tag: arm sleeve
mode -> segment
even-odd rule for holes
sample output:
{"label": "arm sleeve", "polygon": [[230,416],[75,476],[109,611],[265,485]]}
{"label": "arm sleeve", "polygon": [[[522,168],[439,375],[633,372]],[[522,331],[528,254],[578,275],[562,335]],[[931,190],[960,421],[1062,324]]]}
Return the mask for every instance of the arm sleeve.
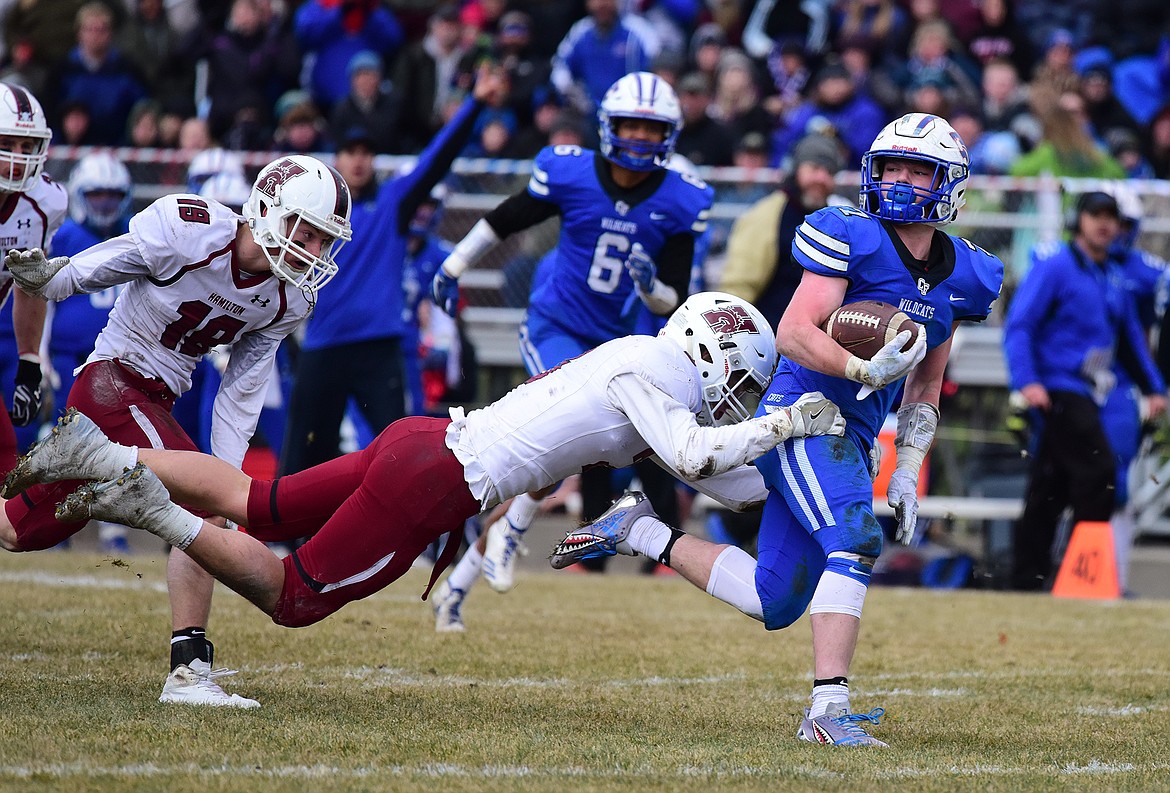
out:
{"label": "arm sleeve", "polygon": [[[680,303],[688,294],[692,266],[694,259],[695,237],[688,233],[671,236],[665,241],[657,263],[658,271],[657,276],[660,281],[674,289]],[[667,315],[675,309],[676,305],[667,310]]]}
{"label": "arm sleeve", "polygon": [[281,340],[257,333],[250,333],[242,336],[233,347],[219,390],[214,401],[211,434],[212,454],[238,468],[242,465],[249,441],[254,433],[267,389],[275,364],[275,354]]}
{"label": "arm sleeve", "polygon": [[100,243],[75,256],[45,284],[40,293],[45,299],[58,301],[75,294],[92,293],[151,274],[150,267],[131,235],[127,234]]}
{"label": "arm sleeve", "polygon": [[676,476],[688,482],[717,475],[754,460],[784,440],[766,416],[725,427],[700,427],[693,412],[685,405],[639,375],[631,372],[615,376],[608,385],[608,396],[623,412],[653,451]]}
{"label": "arm sleeve", "polygon": [[468,98],[453,117],[418,156],[415,169],[400,178],[396,186],[389,182],[383,187],[383,192],[393,185],[395,194],[403,195],[397,206],[396,227],[400,235],[406,235],[411,220],[420,204],[428,197],[431,190],[446,175],[455,159],[467,143],[483,105],[472,98]]}
{"label": "arm sleeve", "polygon": [[533,226],[560,213],[560,208],[555,204],[537,199],[526,189],[511,196],[485,215],[485,219],[496,233],[500,240],[516,232]]}

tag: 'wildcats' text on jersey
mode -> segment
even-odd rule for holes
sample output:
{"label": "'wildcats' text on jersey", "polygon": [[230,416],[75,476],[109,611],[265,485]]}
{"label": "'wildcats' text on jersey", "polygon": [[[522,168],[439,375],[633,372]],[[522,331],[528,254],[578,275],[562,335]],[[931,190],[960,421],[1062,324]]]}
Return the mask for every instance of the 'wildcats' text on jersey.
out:
{"label": "'wildcats' text on jersey", "polygon": [[639,242],[655,262],[668,238],[682,233],[698,238],[706,229],[714,191],[701,180],[669,170],[655,173],[641,185],[617,197],[608,190],[601,173],[608,173],[608,162],[598,153],[571,145],[544,148],[537,156],[527,191],[535,198],[558,206],[562,224],[557,252],[531,296],[530,309],[577,336],[596,339],[597,343],[632,333],[638,312],[622,315],[622,307],[635,286],[624,265],[633,245]]}
{"label": "'wildcats' text on jersey", "polygon": [[235,237],[243,218],[219,203],[193,195],[178,194],[160,198],[132,219],[129,233],[102,243],[73,258],[45,287],[42,295],[54,301],[76,293],[92,293],[119,284],[125,284],[87,362],[118,359],[148,377],[160,379],[177,396],[190,389],[192,373],[199,359],[217,345],[232,345],[231,358],[216,402],[212,441],[216,456],[238,465],[251,435],[265,395],[278,344],[310,313],[312,306],[305,294],[268,272],[256,275],[241,271],[235,258]]}
{"label": "'wildcats' text on jersey", "polygon": [[[51,249],[52,238],[65,220],[68,200],[64,187],[43,175],[26,192],[4,194],[0,202],[0,257],[12,249],[25,250],[38,247],[52,254]],[[14,286],[6,265],[0,264],[0,306],[6,301]]]}
{"label": "'wildcats' text on jersey", "polygon": [[[987,317],[1002,285],[1003,265],[997,258],[963,239],[936,232],[927,263],[918,262],[911,256],[892,227],[851,207],[828,207],[810,215],[798,229],[792,245],[792,257],[807,270],[825,276],[846,278],[849,282],[842,304],[873,299],[897,306],[926,329],[928,350],[949,340],[955,322],[960,320],[981,321]],[[895,383],[858,402],[855,397],[860,385],[844,378],[822,375],[782,357],[769,396],[820,390],[840,407],[847,420],[850,433],[857,431],[863,437],[876,437],[899,389]]]}

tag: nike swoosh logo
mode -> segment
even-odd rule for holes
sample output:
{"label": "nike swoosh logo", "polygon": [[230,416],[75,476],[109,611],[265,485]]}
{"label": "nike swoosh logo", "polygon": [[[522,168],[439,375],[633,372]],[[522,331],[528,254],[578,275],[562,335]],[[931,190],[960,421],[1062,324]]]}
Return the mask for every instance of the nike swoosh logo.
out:
{"label": "nike swoosh logo", "polygon": [[822,407],[814,413],[809,416],[810,421],[814,421],[819,418],[819,417],[826,409],[826,407]]}
{"label": "nike swoosh logo", "polygon": [[963,302],[965,298],[958,295],[952,294],[949,296],[949,300],[956,303]]}
{"label": "nike swoosh logo", "polygon": [[651,212],[649,217],[653,220],[663,220],[667,217],[665,213],[657,212]]}

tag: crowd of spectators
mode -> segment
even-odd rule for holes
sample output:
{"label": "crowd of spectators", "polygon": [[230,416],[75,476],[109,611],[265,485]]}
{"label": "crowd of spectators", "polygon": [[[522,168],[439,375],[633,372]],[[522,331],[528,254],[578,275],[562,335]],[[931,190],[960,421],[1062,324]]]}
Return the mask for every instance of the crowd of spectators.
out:
{"label": "crowd of spectators", "polygon": [[686,122],[678,150],[696,165],[727,166],[753,154],[778,167],[809,131],[834,136],[852,166],[884,123],[902,112],[921,111],[961,118],[976,173],[1090,175],[1170,178],[1170,7],[1162,0],[1035,0],[814,0],[807,2],[684,0],[456,0],[443,4],[348,0],[0,0],[4,35],[0,79],[24,85],[42,99],[58,144],[180,148],[184,129],[230,149],[328,153],[356,125],[368,130],[380,153],[417,154],[460,104],[478,65],[487,60],[504,66],[512,84],[508,97],[483,114],[464,155],[530,159],[555,130],[576,129],[585,144],[595,143],[595,110],[604,88],[629,70],[652,69],[677,87]]}

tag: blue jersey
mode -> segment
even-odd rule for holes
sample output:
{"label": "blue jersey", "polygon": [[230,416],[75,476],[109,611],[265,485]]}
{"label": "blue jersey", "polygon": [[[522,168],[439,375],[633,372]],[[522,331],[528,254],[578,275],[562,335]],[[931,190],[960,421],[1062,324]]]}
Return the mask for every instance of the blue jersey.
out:
{"label": "blue jersey", "polygon": [[714,193],[702,180],[668,170],[658,189],[632,204],[609,195],[601,181],[600,170],[609,166],[599,153],[574,146],[557,146],[544,148],[536,157],[528,191],[532,198],[557,205],[562,220],[556,256],[543,270],[541,282],[533,288],[528,310],[570,334],[597,344],[633,333],[638,311],[622,311],[635,286],[623,263],[636,242],[656,261],[668,237],[686,233],[698,238],[705,231]]}
{"label": "blue jersey", "polygon": [[[894,305],[926,328],[928,350],[949,340],[955,322],[959,320],[981,321],[987,317],[1002,285],[1003,266],[999,259],[965,240],[941,233],[935,235],[930,272],[914,272],[910,255],[895,234],[881,222],[849,206],[824,208],[808,216],[793,238],[792,255],[803,268],[821,276],[846,278],[849,282],[842,304],[872,299]],[[860,401],[855,398],[861,385],[841,377],[822,374],[782,357],[766,401],[789,405],[791,396],[818,390],[837,404],[847,420],[848,431],[867,447],[877,435],[895,399],[899,383],[893,383]],[[936,248],[939,261],[932,261]]]}
{"label": "blue jersey", "polygon": [[[69,297],[55,304],[49,344],[51,353],[64,353],[85,356],[92,351],[98,334],[104,329],[118,293],[118,287],[112,287],[90,294],[80,294]],[[87,227],[72,220],[66,220],[54,238],[52,252],[54,256],[72,256],[109,238],[127,233],[129,229],[129,217],[123,218],[110,236],[100,236]]]}

